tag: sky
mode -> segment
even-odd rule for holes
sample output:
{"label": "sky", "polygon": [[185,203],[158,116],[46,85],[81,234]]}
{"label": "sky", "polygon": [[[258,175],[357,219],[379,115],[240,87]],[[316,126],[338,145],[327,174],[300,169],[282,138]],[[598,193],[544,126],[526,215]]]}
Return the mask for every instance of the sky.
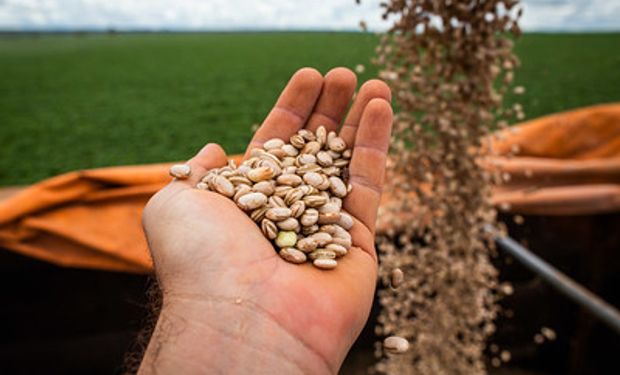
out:
{"label": "sky", "polygon": [[[0,30],[108,29],[129,30],[134,29],[167,30],[276,30],[307,29],[326,30],[357,30],[361,18],[366,22],[371,30],[380,31],[388,25],[380,19],[379,0],[362,0],[360,5],[355,5],[355,0],[0,0]],[[524,14],[520,24],[525,31],[599,31],[620,30],[620,0],[522,0]]]}

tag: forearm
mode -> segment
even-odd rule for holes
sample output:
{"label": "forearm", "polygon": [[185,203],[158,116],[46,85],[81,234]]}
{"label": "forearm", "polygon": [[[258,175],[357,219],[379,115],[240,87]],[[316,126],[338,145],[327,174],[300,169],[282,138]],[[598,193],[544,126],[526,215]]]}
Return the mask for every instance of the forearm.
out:
{"label": "forearm", "polygon": [[216,373],[229,374],[327,374],[337,372],[327,367],[324,360],[310,350],[300,341],[287,332],[267,315],[246,301],[211,300],[198,302],[194,300],[178,299],[164,300],[164,305],[138,374],[171,374],[175,373],[192,374]]}

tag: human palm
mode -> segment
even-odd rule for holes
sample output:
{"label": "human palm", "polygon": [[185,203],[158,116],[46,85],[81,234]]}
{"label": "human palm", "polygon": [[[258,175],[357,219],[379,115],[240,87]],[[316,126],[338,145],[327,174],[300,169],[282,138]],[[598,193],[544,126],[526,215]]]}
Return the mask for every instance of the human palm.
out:
{"label": "human palm", "polygon": [[214,144],[206,145],[189,163],[193,169],[191,179],[174,181],[154,196],[145,209],[144,224],[157,275],[164,293],[164,302],[176,300],[200,304],[215,300],[234,306],[245,306],[270,320],[321,359],[329,372],[336,372],[367,319],[372,302],[377,274],[377,263],[374,245],[374,224],[381,190],[392,119],[389,90],[384,83],[374,80],[363,85],[341,127],[356,85],[355,75],[347,69],[336,68],[323,77],[313,69],[302,69],[293,76],[270,113],[255,135],[248,148],[258,147],[266,140],[273,138],[287,139],[302,127],[312,130],[323,124],[328,130],[336,130],[353,151],[350,167],[350,181],[354,188],[344,201],[344,209],[354,217],[354,225],[351,231],[353,246],[345,257],[341,258],[336,269],[328,271],[317,269],[310,264],[296,265],[282,260],[256,224],[229,199],[214,193],[192,188],[208,169],[225,165],[227,159],[222,149]]}

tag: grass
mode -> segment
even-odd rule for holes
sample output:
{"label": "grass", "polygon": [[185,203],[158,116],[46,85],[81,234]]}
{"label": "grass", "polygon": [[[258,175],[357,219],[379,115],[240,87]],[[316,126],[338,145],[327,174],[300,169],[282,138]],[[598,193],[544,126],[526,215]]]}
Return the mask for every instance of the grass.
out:
{"label": "grass", "polygon": [[[374,35],[351,33],[230,33],[226,34],[164,34],[20,36],[0,37],[0,185],[24,184],[74,169],[178,160],[186,158],[207,142],[220,142],[229,153],[241,152],[249,139],[251,125],[262,120],[291,74],[301,66],[314,66],[323,73],[336,66],[352,67],[363,62],[368,69],[359,82],[371,78],[377,72],[368,63],[378,39]],[[620,34],[546,35],[530,34],[517,41],[516,49],[524,65],[517,73],[517,83],[526,86],[528,91],[520,100],[529,118],[586,105],[620,100]]]}

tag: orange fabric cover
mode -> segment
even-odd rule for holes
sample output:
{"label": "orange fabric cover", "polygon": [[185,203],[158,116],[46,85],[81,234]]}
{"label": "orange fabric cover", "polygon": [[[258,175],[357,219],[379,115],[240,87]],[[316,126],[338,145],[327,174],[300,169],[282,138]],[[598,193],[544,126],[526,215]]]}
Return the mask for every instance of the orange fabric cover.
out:
{"label": "orange fabric cover", "polygon": [[517,151],[515,156],[508,158],[497,156],[487,161],[489,167],[496,166],[511,175],[510,181],[495,190],[493,198],[496,203],[508,203],[512,212],[529,214],[550,215],[578,215],[620,211],[620,103],[590,107],[546,116],[526,122],[498,134],[500,139],[493,142],[494,152],[503,156],[512,150]]}
{"label": "orange fabric cover", "polygon": [[[142,210],[149,198],[171,180],[167,170],[173,163],[113,167],[71,172],[48,179],[33,185],[0,202],[0,247],[63,266],[100,269],[138,273],[149,273],[152,266],[141,224]],[[237,162],[241,156],[236,156]]]}
{"label": "orange fabric cover", "polygon": [[[140,273],[150,272],[152,266],[140,221],[143,207],[151,195],[171,180],[166,172],[171,163],[147,165],[104,168],[67,173],[38,183],[0,202],[0,247],[64,266],[91,268]],[[620,210],[620,104],[592,107],[548,116],[521,124],[517,132],[507,131],[505,140],[493,142],[493,147],[504,154],[518,144],[520,151],[518,156],[510,158],[496,157],[486,161],[489,167],[498,166],[512,174],[510,182],[495,191],[493,199],[498,203],[509,203],[513,212],[547,215],[593,214]],[[389,193],[383,199],[389,200]]]}

